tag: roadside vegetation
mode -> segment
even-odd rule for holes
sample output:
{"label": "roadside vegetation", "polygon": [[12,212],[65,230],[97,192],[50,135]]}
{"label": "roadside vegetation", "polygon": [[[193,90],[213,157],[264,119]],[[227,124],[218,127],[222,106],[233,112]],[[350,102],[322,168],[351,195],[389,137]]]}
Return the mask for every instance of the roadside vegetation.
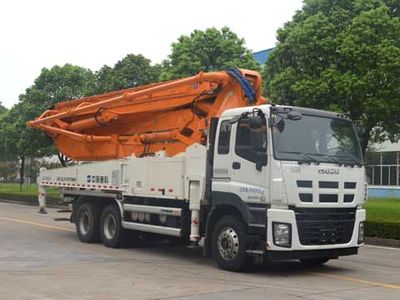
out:
{"label": "roadside vegetation", "polygon": [[[20,185],[17,183],[0,183],[0,199],[12,200],[19,201],[27,203],[33,203],[31,204],[37,203],[37,199],[38,189],[36,184],[31,184],[30,186],[24,185],[22,186],[22,190],[20,190]],[[47,199],[49,203],[59,203],[59,191],[55,188],[48,188],[48,195]]]}
{"label": "roadside vegetation", "polygon": [[365,205],[367,212],[366,235],[370,237],[374,237],[396,239],[400,240],[400,199],[379,199],[377,198],[368,200]]}

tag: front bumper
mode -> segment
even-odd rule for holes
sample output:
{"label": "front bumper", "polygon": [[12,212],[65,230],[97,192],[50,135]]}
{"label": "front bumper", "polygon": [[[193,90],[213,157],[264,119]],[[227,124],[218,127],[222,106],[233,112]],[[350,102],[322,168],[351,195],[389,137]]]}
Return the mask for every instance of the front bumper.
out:
{"label": "front bumper", "polygon": [[[266,248],[268,255],[277,257],[291,256],[288,254],[284,254],[281,252],[293,252],[292,257],[296,252],[299,257],[293,257],[293,259],[297,258],[301,258],[300,256],[309,251],[310,255],[313,251],[314,253],[312,257],[337,257],[343,255],[357,254],[357,249],[361,244],[358,243],[359,227],[360,222],[364,222],[366,217],[366,213],[364,209],[357,209],[355,212],[354,228],[350,239],[347,243],[335,244],[311,245],[305,245],[301,244],[299,236],[296,218],[295,211],[291,210],[275,209],[268,209],[267,214],[267,244]],[[273,222],[282,223],[287,223],[291,224],[291,243],[290,247],[280,247],[275,245],[273,239],[272,224]],[[345,251],[339,251],[339,250],[348,249]],[[319,253],[314,251],[323,251]],[[329,254],[330,251],[333,255]],[[323,254],[323,256],[317,256]]]}
{"label": "front bumper", "polygon": [[352,248],[335,249],[313,250],[305,250],[283,251],[267,251],[266,256],[269,260],[273,261],[286,260],[303,259],[324,258],[334,259],[340,256],[353,255],[358,253],[358,247],[354,247]]}

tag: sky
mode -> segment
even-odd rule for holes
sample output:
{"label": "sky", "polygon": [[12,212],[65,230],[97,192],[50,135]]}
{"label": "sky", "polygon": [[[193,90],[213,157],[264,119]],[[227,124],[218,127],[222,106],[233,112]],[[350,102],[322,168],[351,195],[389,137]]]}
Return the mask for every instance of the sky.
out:
{"label": "sky", "polygon": [[129,0],[0,0],[0,103],[9,108],[18,101],[18,96],[31,86],[43,67],[50,68],[55,65],[74,64],[96,71],[104,65],[112,66],[128,54],[141,54],[158,64],[170,54],[172,44],[182,35],[188,35],[195,29],[203,30],[210,27],[220,28],[227,26],[246,41],[246,47],[255,52],[273,47],[276,43],[276,31],[292,18],[296,10],[301,9],[303,0],[281,0],[277,1],[259,0],[238,1],[234,0],[185,0],[143,0],[139,1]]}

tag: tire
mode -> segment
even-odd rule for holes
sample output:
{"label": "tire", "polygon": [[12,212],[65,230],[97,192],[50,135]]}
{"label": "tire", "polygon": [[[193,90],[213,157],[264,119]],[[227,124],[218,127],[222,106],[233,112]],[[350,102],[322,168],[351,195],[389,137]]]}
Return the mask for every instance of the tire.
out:
{"label": "tire", "polygon": [[246,234],[243,222],[237,216],[225,216],[220,219],[213,228],[211,242],[211,247],[213,256],[216,263],[221,269],[229,271],[239,271],[248,263],[246,252],[247,248],[246,241]]}
{"label": "tire", "polygon": [[302,265],[306,267],[317,266],[327,263],[329,260],[329,258],[314,258],[312,259],[304,259],[300,260]]}
{"label": "tire", "polygon": [[103,243],[106,247],[113,248],[119,248],[127,245],[128,237],[128,233],[130,233],[126,229],[122,228],[121,215],[118,206],[114,205],[110,205],[105,207],[102,213],[100,221],[100,236]]}
{"label": "tire", "polygon": [[78,238],[81,242],[88,243],[95,243],[100,241],[99,225],[100,221],[100,208],[96,204],[87,202],[80,204],[77,211],[75,224]]}

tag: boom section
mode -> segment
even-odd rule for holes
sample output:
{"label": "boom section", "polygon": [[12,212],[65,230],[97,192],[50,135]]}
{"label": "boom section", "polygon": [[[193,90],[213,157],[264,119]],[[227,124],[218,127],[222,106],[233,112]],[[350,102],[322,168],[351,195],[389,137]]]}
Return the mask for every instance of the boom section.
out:
{"label": "boom section", "polygon": [[76,160],[103,160],[123,158],[133,154],[137,157],[145,156],[163,150],[167,156],[173,156],[184,151],[189,146],[195,143],[205,144],[209,125],[212,118],[218,117],[227,109],[265,103],[266,99],[261,96],[261,77],[259,73],[253,71],[236,69],[220,72],[200,73],[191,77],[162,83],[158,83],[59,103],[52,109],[46,111],[35,120],[28,122],[29,126],[43,131],[53,139],[58,150],[69,158]]}

